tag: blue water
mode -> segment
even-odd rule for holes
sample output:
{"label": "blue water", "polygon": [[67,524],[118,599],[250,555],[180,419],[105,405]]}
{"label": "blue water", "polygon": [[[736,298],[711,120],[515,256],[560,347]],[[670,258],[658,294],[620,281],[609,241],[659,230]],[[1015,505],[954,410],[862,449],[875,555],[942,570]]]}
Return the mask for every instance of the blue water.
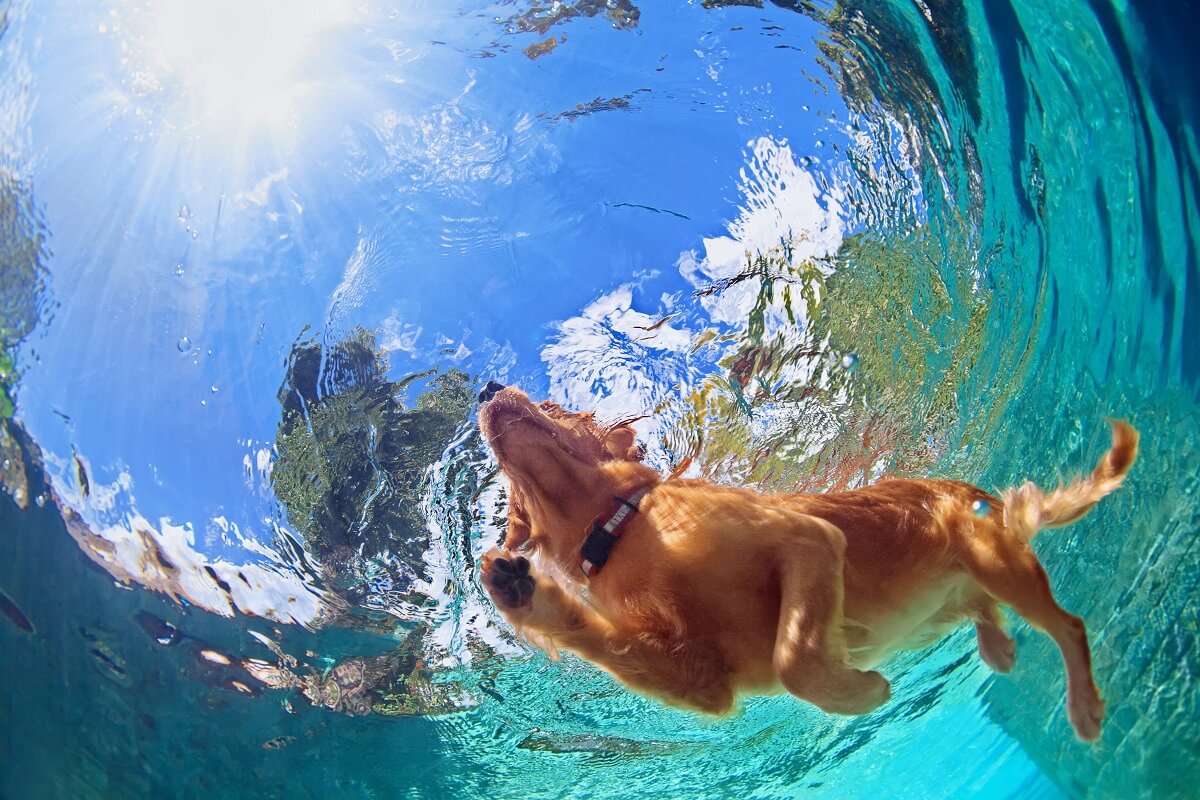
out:
{"label": "blue water", "polygon": [[[0,543],[1,797],[1189,797],[1200,778],[1197,639],[1200,311],[1196,65],[1189,48],[1200,28],[1185,4],[1108,2],[648,3],[340,3],[0,2]],[[1104,416],[1127,416],[1142,432],[1142,455],[1127,486],[1081,523],[1037,540],[1061,604],[1087,621],[1109,718],[1096,746],[1076,742],[1064,718],[1062,666],[1049,640],[1015,621],[1018,661],[1011,676],[994,676],[978,661],[969,629],[884,666],[896,698],[865,719],[831,718],[788,697],[748,699],[737,717],[713,721],[658,706],[571,657],[555,662],[515,639],[480,588],[475,563],[503,535],[504,485],[475,429],[474,393],[490,378],[637,427],[651,463],[724,482],[780,490],[855,485],[886,475],[946,475],[998,489],[1029,478],[1047,486],[1092,464],[1105,446]]]}

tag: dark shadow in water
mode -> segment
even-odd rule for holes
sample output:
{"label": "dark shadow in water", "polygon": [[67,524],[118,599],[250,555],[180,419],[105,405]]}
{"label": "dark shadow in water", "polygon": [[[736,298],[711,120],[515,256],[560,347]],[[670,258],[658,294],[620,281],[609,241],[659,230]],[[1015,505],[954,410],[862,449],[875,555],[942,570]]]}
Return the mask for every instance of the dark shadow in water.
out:
{"label": "dark shadow in water", "polygon": [[[145,797],[294,797],[443,795],[441,742],[435,726],[416,716],[387,721],[318,712],[302,700],[302,691],[258,696],[262,685],[248,676],[243,651],[258,647],[247,632],[279,639],[288,650],[316,655],[317,649],[340,654],[377,646],[378,639],[347,631],[308,632],[296,626],[276,629],[265,620],[225,619],[198,609],[176,606],[161,596],[121,586],[81,553],[52,503],[21,509],[8,496],[0,497],[0,583],[36,628],[36,636],[0,623],[0,679],[7,689],[0,707],[0,796],[54,798]],[[31,488],[44,491],[43,476],[34,459],[25,459]],[[32,446],[18,430],[21,446]]]}

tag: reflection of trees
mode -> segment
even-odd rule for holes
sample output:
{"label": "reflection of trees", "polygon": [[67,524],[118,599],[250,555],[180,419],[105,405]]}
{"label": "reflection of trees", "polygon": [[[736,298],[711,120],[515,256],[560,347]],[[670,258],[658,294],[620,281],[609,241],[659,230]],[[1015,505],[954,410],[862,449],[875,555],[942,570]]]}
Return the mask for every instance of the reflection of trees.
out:
{"label": "reflection of trees", "polygon": [[43,263],[47,254],[46,246],[48,235],[37,213],[29,187],[0,165],[0,483],[20,507],[27,505],[29,493],[17,433],[10,427],[15,408],[15,393],[19,377],[16,350],[39,322],[43,306],[46,270]]}
{"label": "reflection of trees", "polygon": [[702,292],[717,293],[742,280],[754,280],[761,288],[737,345],[720,363],[725,375],[709,378],[686,400],[683,427],[704,433],[687,448],[706,474],[731,476],[771,489],[843,487],[869,480],[873,470],[921,471],[961,417],[958,403],[982,352],[989,297],[974,272],[962,267],[978,260],[966,235],[944,238],[921,234],[879,237],[864,234],[848,237],[822,270],[810,262],[795,263],[784,246],[751,258],[742,274]]}
{"label": "reflection of trees", "polygon": [[[271,474],[274,491],[311,553],[318,557],[331,581],[368,607],[394,607],[395,603],[419,603],[423,598],[413,596],[412,582],[428,578],[423,558],[430,544],[422,504],[427,471],[438,462],[468,415],[473,399],[467,374],[452,369],[440,375],[425,373],[390,382],[372,334],[360,328],[339,343],[324,348],[313,342],[300,343],[292,351],[285,381],[278,396],[283,410],[276,441],[278,459]],[[428,379],[428,388],[409,406],[405,401],[408,390],[420,379]]]}
{"label": "reflection of trees", "polygon": [[503,21],[505,28],[510,31],[546,33],[553,27],[577,17],[605,16],[616,29],[630,30],[637,28],[641,10],[629,0],[578,0],[572,3],[549,2],[534,0],[526,10]]}
{"label": "reflection of trees", "polygon": [[[142,609],[133,618],[140,628],[160,645],[182,650],[184,670],[190,677],[215,688],[255,695],[259,694],[258,683],[275,690],[296,690],[313,705],[352,716],[374,713],[386,716],[449,714],[470,704],[452,684],[435,682],[433,672],[418,658],[419,644],[412,634],[397,650],[376,656],[347,658],[328,669],[318,669],[285,652],[278,643],[261,633],[251,630],[250,634],[275,655],[276,664],[257,658],[243,658],[227,652]],[[110,658],[108,664],[118,667]]]}
{"label": "reflection of trees", "polygon": [[[453,683],[437,683],[424,665],[423,638],[427,627],[414,611],[426,601],[413,584],[428,579],[426,557],[431,545],[423,500],[429,477],[467,418],[474,400],[467,374],[453,369],[438,375],[430,371],[391,382],[373,334],[360,328],[332,346],[305,340],[294,346],[278,397],[282,410],[276,438],[277,460],[272,471],[272,487],[308,551],[318,558],[330,584],[350,601],[350,608],[382,611],[404,617],[408,632],[397,650],[374,657],[346,659],[328,670],[314,671],[283,657],[275,666],[260,662],[252,673],[271,688],[300,688],[311,703],[348,714],[378,713],[387,715],[443,713],[463,707],[464,700]],[[377,626],[359,616],[351,624],[392,633],[393,621]],[[407,402],[408,392],[422,379],[428,382],[412,403]]]}
{"label": "reflection of trees", "polygon": [[[474,703],[453,682],[439,682],[435,673],[421,659],[420,629],[411,633],[395,650],[375,656],[358,656],[345,659],[326,669],[316,669],[272,646],[279,660],[275,665],[258,659],[244,660],[245,669],[264,685],[276,690],[298,690],[312,705],[352,716],[362,716],[372,713],[386,716],[434,715],[451,713],[472,707]],[[265,636],[259,640],[271,645]]]}

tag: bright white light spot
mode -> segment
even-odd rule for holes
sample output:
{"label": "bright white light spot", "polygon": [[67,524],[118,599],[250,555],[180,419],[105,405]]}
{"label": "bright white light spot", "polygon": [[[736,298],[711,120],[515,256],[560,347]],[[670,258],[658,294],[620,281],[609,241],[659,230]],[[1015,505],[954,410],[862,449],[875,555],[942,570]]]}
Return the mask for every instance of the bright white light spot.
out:
{"label": "bright white light spot", "polygon": [[231,659],[222,653],[208,649],[203,649],[199,653],[204,659],[216,664],[227,666],[232,664]]}
{"label": "bright white light spot", "polygon": [[152,70],[162,82],[177,86],[181,101],[193,112],[191,121],[208,126],[229,126],[240,133],[263,127],[276,128],[291,124],[309,86],[320,76],[321,64],[317,62],[322,36],[351,19],[352,9],[349,0],[206,0],[197,3],[180,0],[152,0],[146,44]]}

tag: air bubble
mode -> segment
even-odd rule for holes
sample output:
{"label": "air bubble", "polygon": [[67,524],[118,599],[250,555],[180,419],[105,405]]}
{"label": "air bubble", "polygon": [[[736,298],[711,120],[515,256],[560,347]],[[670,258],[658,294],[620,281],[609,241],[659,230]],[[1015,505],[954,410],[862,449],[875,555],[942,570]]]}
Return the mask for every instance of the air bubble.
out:
{"label": "air bubble", "polygon": [[44,507],[46,503],[46,494],[38,494],[35,498],[35,504],[40,508]]}
{"label": "air bubble", "polygon": [[178,214],[178,218],[181,220],[186,220],[191,218],[191,212],[188,206],[185,204],[180,207]]}
{"label": "air bubble", "polygon": [[207,405],[207,400],[202,400],[201,399],[200,404],[202,407],[206,407]]}
{"label": "air bubble", "polygon": [[972,502],[972,511],[976,517],[983,518],[988,516],[990,512],[990,504],[985,500],[980,499]]}
{"label": "air bubble", "polygon": [[192,343],[189,337],[183,336],[177,341],[177,348],[180,352],[185,353],[191,349]]}
{"label": "air bubble", "polygon": [[181,263],[176,266],[175,272],[175,276],[181,277],[185,274],[185,270],[184,265]]}
{"label": "air bubble", "polygon": [[840,360],[840,365],[842,369],[848,372],[853,372],[857,369],[859,361],[858,356],[854,353],[845,353]]}
{"label": "air bubble", "polygon": [[213,395],[214,394],[218,393],[218,386],[214,385],[210,385],[210,391]]}

